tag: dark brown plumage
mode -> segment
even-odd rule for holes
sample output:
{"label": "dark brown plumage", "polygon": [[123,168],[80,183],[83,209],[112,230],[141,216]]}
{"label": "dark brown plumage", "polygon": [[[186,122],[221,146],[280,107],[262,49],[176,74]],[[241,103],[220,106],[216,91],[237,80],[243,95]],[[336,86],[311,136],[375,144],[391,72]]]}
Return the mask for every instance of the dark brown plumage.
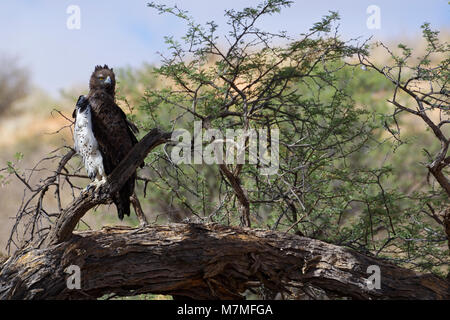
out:
{"label": "dark brown plumage", "polygon": [[[132,131],[134,129],[128,121],[126,115],[122,110],[115,102],[115,75],[112,68],[106,66],[96,66],[94,71],[91,76],[89,84],[90,90],[88,96],[89,103],[92,109],[92,115],[93,133],[98,142],[103,159],[103,163],[106,175],[109,175],[138,141]],[[112,196],[114,202],[117,208],[119,218],[122,220],[125,215],[130,215],[130,197],[133,193],[137,174],[133,174],[118,193]]]}

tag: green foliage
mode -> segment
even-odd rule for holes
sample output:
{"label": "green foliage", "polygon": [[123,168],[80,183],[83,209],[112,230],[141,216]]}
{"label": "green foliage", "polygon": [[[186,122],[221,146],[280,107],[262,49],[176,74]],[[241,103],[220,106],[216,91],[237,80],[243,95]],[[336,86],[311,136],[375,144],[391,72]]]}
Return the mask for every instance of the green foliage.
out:
{"label": "green foliage", "polygon": [[14,156],[17,161],[21,161],[23,159],[24,155],[22,152],[16,152]]}
{"label": "green foliage", "polygon": [[[266,1],[256,7],[225,11],[228,28],[225,42],[218,34],[219,26],[212,21],[203,26],[198,24],[183,10],[153,3],[148,5],[162,14],[173,14],[187,23],[187,33],[179,40],[166,37],[168,54],[163,55],[160,67],[147,66],[137,72],[123,70],[120,87],[131,105],[140,105],[139,110],[134,110],[132,117],[146,131],[156,126],[169,130],[184,128],[193,133],[194,120],[202,120],[204,129],[214,128],[225,134],[227,129],[278,129],[280,133],[280,167],[277,174],[266,176],[261,174],[261,164],[227,165],[229,172],[235,172],[248,200],[253,226],[299,233],[391,259],[415,268],[431,270],[438,273],[448,264],[448,252],[442,227],[433,221],[431,210],[440,210],[448,200],[442,190],[430,188],[425,179],[426,169],[420,164],[416,144],[423,140],[432,155],[440,146],[426,132],[400,131],[409,118],[392,110],[386,100],[395,88],[390,78],[372,70],[363,70],[360,65],[349,63],[354,56],[369,56],[368,47],[342,41],[333,30],[339,15],[332,11],[297,40],[285,32],[273,33],[256,28],[258,19],[267,14],[273,14],[290,5],[290,1]],[[146,186],[152,186],[147,201],[172,221],[194,216],[201,220],[229,224],[239,224],[243,206],[234,187],[217,165],[173,164],[168,156],[171,150],[168,146],[165,151],[151,153],[146,159],[147,179]],[[448,59],[442,62],[444,67],[437,72],[428,67],[433,54],[447,52],[448,48],[438,42],[438,34],[424,24],[423,33],[428,45],[426,54],[418,60],[423,79],[448,76]],[[406,68],[413,57],[413,50],[405,45],[399,44],[400,54],[391,56],[397,67]],[[132,89],[143,83],[145,88],[144,96]]]}

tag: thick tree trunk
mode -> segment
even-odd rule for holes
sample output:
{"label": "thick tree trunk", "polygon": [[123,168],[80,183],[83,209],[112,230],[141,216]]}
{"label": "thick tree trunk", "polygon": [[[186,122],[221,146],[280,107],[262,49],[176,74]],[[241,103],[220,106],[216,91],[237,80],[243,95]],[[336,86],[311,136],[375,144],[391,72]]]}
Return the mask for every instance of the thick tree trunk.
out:
{"label": "thick tree trunk", "polygon": [[[138,229],[124,228],[104,228],[99,231],[79,232],[63,243],[54,244],[44,249],[30,249],[17,252],[2,265],[0,272],[0,299],[76,299],[97,298],[109,293],[121,295],[131,295],[141,293],[155,293],[188,297],[196,299],[241,299],[244,291],[252,287],[263,286],[273,292],[285,292],[293,288],[301,288],[308,285],[323,289],[327,293],[359,299],[449,299],[449,282],[432,275],[420,274],[356,252],[352,250],[312,239],[273,231],[245,229],[211,224],[207,225],[193,224],[174,224],[167,226],[150,226]],[[66,283],[69,276],[65,271],[71,265],[80,266],[81,289],[68,289]],[[378,265],[381,272],[381,289],[369,289],[366,279],[372,274],[365,273],[370,265]]]}

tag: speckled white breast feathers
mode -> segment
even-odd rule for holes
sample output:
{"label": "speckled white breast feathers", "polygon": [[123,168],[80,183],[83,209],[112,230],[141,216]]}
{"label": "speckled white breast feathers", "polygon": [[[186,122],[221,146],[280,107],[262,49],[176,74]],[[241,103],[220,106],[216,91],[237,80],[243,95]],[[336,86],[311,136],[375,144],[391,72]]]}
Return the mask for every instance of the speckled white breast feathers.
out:
{"label": "speckled white breast feathers", "polygon": [[[90,179],[96,181],[92,184],[88,185],[87,189],[94,185],[97,188],[106,181],[106,178],[103,164],[103,160],[98,143],[94,135],[92,127],[92,121],[91,108],[89,104],[82,105],[78,102],[76,110],[76,118],[74,132],[74,147],[77,153],[82,156],[84,165]],[[102,177],[102,181],[98,181],[98,177]]]}

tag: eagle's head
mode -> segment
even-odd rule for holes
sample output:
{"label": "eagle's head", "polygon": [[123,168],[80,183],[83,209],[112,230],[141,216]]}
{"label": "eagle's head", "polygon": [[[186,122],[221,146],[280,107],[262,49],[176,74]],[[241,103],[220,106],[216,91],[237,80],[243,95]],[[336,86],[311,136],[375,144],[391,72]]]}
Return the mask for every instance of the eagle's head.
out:
{"label": "eagle's head", "polygon": [[89,84],[90,90],[106,90],[109,94],[114,95],[115,89],[115,75],[112,68],[109,68],[106,64],[103,66],[97,65],[94,71],[91,76]]}

